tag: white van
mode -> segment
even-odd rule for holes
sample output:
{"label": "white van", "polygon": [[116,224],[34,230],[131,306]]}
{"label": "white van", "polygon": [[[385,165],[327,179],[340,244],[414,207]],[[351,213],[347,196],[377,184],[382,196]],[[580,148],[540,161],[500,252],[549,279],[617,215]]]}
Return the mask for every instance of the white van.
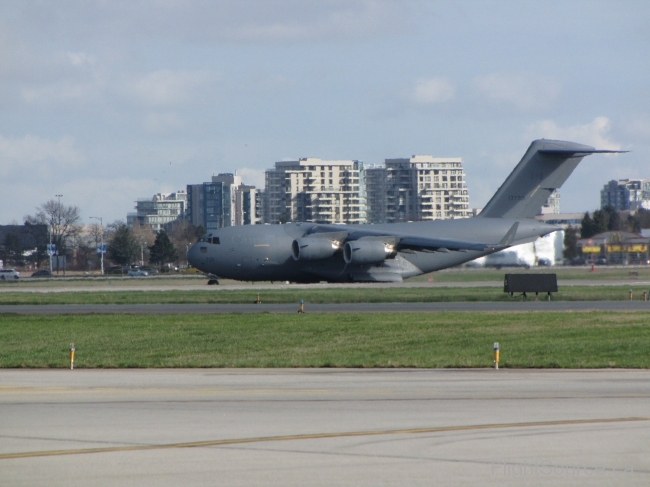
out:
{"label": "white van", "polygon": [[0,280],[17,279],[19,278],[20,274],[19,272],[14,269],[10,268],[6,269],[0,269]]}

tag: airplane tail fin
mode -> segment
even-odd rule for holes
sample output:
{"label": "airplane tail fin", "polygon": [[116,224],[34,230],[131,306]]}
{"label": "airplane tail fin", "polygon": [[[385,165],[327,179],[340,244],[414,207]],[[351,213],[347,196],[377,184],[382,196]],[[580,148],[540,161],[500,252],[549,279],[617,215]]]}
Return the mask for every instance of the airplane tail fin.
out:
{"label": "airplane tail fin", "polygon": [[597,150],[592,147],[571,142],[541,139],[533,141],[522,159],[491,199],[478,216],[486,218],[508,218],[512,219],[531,218],[538,214],[541,207],[547,200],[553,191],[562,185],[585,156],[596,153],[615,153],[628,151]]}

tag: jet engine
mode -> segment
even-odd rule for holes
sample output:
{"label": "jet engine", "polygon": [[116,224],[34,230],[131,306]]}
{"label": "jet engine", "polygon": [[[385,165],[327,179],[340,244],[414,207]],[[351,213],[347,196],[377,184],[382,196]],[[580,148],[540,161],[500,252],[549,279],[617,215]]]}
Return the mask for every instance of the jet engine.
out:
{"label": "jet engine", "polygon": [[325,238],[314,238],[306,237],[295,239],[292,243],[292,255],[295,260],[321,260],[331,257],[339,248],[339,243],[335,241]]}
{"label": "jet engine", "polygon": [[373,264],[382,262],[392,253],[392,249],[388,248],[385,243],[379,240],[356,240],[345,243],[343,250],[343,256],[346,264]]}

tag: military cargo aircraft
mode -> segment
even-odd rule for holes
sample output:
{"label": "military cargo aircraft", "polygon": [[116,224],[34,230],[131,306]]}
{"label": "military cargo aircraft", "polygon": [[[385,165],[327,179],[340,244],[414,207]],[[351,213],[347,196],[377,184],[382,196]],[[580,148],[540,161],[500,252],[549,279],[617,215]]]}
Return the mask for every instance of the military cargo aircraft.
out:
{"label": "military cargo aircraft", "polygon": [[480,213],[473,218],[381,224],[342,224],[296,223],[236,226],[226,227],[206,233],[188,250],[187,259],[191,265],[208,274],[222,278],[250,281],[286,281],[304,283],[321,282],[399,282],[407,278],[458,265],[512,246],[533,241],[561,228],[536,221],[534,217],[553,191],[561,186],[585,156],[596,153],[608,153],[625,151],[597,150],[592,147],[571,142],[541,139],[533,142],[519,163]]}

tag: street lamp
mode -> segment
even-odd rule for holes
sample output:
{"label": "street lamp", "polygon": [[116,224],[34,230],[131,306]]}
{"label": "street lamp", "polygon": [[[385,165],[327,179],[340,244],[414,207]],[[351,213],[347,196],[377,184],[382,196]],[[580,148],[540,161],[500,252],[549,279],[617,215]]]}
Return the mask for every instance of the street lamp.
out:
{"label": "street lamp", "polygon": [[144,247],[145,239],[142,237],[140,237],[141,247],[141,266],[144,266]]}
{"label": "street lamp", "polygon": [[[57,227],[58,231],[61,221],[61,206],[60,199],[64,195],[58,194],[54,196],[58,199],[58,205],[56,211]],[[53,253],[52,246],[52,234],[54,231],[54,214],[51,222],[50,241],[50,275],[52,272],[52,257]],[[59,248],[61,245],[60,238],[57,247],[57,275],[58,273],[60,263],[58,257]]]}
{"label": "street lamp", "polygon": [[91,216],[88,218],[93,219],[95,219],[100,221],[101,234],[101,244],[100,248],[101,264],[101,275],[104,275],[104,249],[103,228],[103,218],[101,217],[95,217]]}

